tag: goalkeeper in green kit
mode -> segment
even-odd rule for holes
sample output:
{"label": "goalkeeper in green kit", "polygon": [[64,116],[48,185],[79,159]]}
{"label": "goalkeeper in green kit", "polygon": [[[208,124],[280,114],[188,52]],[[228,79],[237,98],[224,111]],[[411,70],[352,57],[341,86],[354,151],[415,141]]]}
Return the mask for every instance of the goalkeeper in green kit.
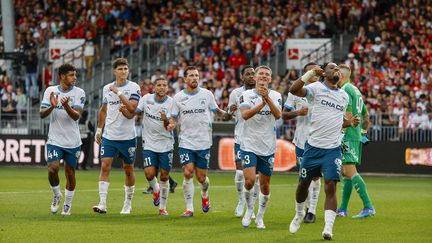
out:
{"label": "goalkeeper in green kit", "polygon": [[[353,218],[363,218],[375,215],[375,210],[370,200],[365,182],[356,169],[356,165],[360,165],[361,161],[362,145],[368,142],[367,136],[365,134],[369,124],[369,116],[361,94],[357,87],[350,83],[350,78],[351,72],[350,67],[344,64],[339,65],[342,76],[339,85],[349,96],[349,103],[346,112],[348,116],[357,116],[361,117],[361,126],[360,124],[356,127],[350,127],[345,130],[345,134],[343,140],[344,146],[342,159],[343,184],[342,201],[340,206],[337,211],[338,216],[346,217],[348,213],[347,209],[353,186],[363,202],[364,208],[358,215],[353,216]],[[350,117],[346,117],[346,119],[350,119]]]}

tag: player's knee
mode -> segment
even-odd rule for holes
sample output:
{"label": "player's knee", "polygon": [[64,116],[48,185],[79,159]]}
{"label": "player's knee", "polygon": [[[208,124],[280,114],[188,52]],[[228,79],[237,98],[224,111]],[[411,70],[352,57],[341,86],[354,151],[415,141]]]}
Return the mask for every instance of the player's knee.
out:
{"label": "player's knee", "polygon": [[243,162],[239,161],[235,163],[236,165],[236,170],[242,170],[242,163]]}
{"label": "player's knee", "polygon": [[48,166],[48,171],[50,174],[54,174],[58,173],[59,169],[59,167],[57,166]]}
{"label": "player's knee", "polygon": [[328,196],[335,195],[336,191],[336,185],[335,181],[326,181],[325,183],[325,187],[324,187],[326,195]]}
{"label": "player's knee", "polygon": [[169,179],[169,175],[167,174],[162,174],[161,172],[160,179],[162,181],[168,181]]}
{"label": "player's knee", "polygon": [[189,170],[184,170],[184,177],[188,179],[194,178],[193,177],[193,172]]}
{"label": "player's knee", "polygon": [[206,174],[202,173],[197,173],[197,181],[201,183],[204,183],[206,179]]}
{"label": "player's knee", "polygon": [[245,178],[245,182],[244,187],[248,190],[252,189],[253,185],[254,187],[255,182],[255,178]]}
{"label": "player's knee", "polygon": [[124,170],[126,177],[132,177],[134,175],[133,172],[133,166],[131,165],[126,165],[122,168],[124,168]]}
{"label": "player's knee", "polygon": [[312,181],[300,181],[298,185],[299,189],[304,190],[308,190],[309,186],[311,182]]}
{"label": "player's knee", "polygon": [[101,172],[105,174],[106,174],[107,172],[108,174],[111,169],[111,165],[107,163],[102,163],[101,170]]}
{"label": "player's knee", "polygon": [[147,173],[146,172],[145,176],[148,181],[150,181],[154,179],[155,175],[152,173],[153,174]]}
{"label": "player's knee", "polygon": [[270,186],[268,182],[264,182],[266,183],[261,183],[260,187],[261,193],[263,193],[265,195],[269,195],[270,193]]}

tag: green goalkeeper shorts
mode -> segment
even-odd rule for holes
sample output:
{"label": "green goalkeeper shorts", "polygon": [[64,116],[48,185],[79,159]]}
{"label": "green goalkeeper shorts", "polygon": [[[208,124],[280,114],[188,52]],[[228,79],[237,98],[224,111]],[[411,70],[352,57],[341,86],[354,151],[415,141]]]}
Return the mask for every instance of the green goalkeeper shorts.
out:
{"label": "green goalkeeper shorts", "polygon": [[342,164],[355,164],[359,165],[361,164],[362,144],[360,141],[344,141],[343,143],[346,145],[344,151],[343,149],[342,158]]}

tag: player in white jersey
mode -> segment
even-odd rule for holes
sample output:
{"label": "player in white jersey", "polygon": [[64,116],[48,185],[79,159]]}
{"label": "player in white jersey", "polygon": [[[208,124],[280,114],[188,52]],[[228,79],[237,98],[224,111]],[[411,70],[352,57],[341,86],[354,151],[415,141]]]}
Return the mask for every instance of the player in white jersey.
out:
{"label": "player in white jersey", "polygon": [[[294,95],[307,98],[311,108],[309,136],[304,149],[303,159],[300,164],[300,173],[299,182],[296,193],[296,214],[290,225],[289,229],[292,234],[297,232],[305,215],[305,202],[308,195],[308,189],[313,177],[324,175],[326,196],[325,205],[325,225],[322,233],[323,239],[330,240],[333,238],[333,225],[335,220],[337,203],[336,194],[336,185],[340,178],[341,162],[341,141],[343,136],[341,129],[348,126],[356,126],[359,121],[358,117],[352,117],[348,120],[344,119],[345,111],[348,104],[349,98],[345,91],[338,88],[337,84],[340,78],[339,67],[333,63],[325,63],[322,68],[316,67],[306,73],[291,86],[290,91]],[[304,86],[305,81],[316,75],[323,76],[324,82],[317,82]]]}
{"label": "player in white jersey", "polygon": [[[172,167],[174,137],[167,129],[169,122],[173,101],[171,97],[167,96],[168,88],[168,82],[163,78],[159,78],[154,81],[154,94],[148,94],[142,97],[139,102],[136,113],[143,113],[142,123],[143,155],[143,164],[145,176],[150,186],[153,190],[153,202],[155,206],[160,206],[159,210],[159,214],[164,216],[168,215],[166,208],[167,200],[170,188],[169,181],[169,173]],[[157,180],[157,176],[158,170],[160,173],[160,186]]]}
{"label": "player in white jersey", "polygon": [[99,204],[93,207],[93,211],[99,213],[106,213],[106,201],[109,184],[109,175],[114,156],[118,152],[120,158],[123,159],[123,168],[125,172],[125,198],[124,205],[120,213],[123,214],[130,214],[132,206],[132,202],[135,186],[134,164],[136,151],[136,139],[135,120],[131,117],[127,117],[129,113],[135,112],[140,96],[140,88],[136,83],[127,80],[129,72],[127,59],[121,58],[117,58],[113,63],[113,70],[116,80],[104,86],[103,91],[103,99],[101,107],[98,114],[98,127],[95,136],[96,143],[101,144],[100,152],[100,156],[102,164],[99,179],[99,190],[100,200]]}
{"label": "player in white jersey", "polygon": [[210,149],[212,141],[211,127],[212,121],[210,112],[216,112],[224,117],[224,120],[229,120],[232,116],[228,113],[222,110],[217,105],[214,96],[209,90],[198,87],[199,75],[199,70],[195,67],[187,67],[184,72],[185,78],[186,88],[175,95],[171,116],[170,123],[168,127],[170,131],[176,126],[177,122],[180,128],[179,137],[179,150],[181,166],[184,172],[183,191],[186,204],[186,210],[181,217],[192,217],[194,212],[193,201],[194,190],[193,179],[193,173],[195,172],[197,178],[198,184],[201,189],[202,207],[203,212],[206,213],[210,208],[210,202],[208,194],[209,182],[207,175],[210,159]]}
{"label": "player in white jersey", "polygon": [[266,66],[260,66],[255,69],[254,76],[256,84],[255,89],[245,91],[239,99],[241,115],[244,120],[241,142],[241,153],[243,164],[243,170],[245,179],[244,194],[247,206],[247,210],[242,220],[242,226],[248,227],[251,221],[253,210],[253,202],[250,196],[252,187],[254,186],[256,178],[256,172],[259,173],[260,186],[259,201],[259,206],[255,221],[257,229],[264,229],[265,227],[263,220],[264,215],[270,196],[270,178],[272,174],[274,162],[274,155],[276,151],[276,129],[275,131],[276,120],[281,119],[282,99],[281,94],[275,91],[267,89],[272,80],[272,72],[270,68]]}
{"label": "player in white jersey", "polygon": [[[246,202],[244,198],[244,194],[243,190],[244,186],[244,179],[242,167],[241,153],[240,146],[242,134],[243,125],[244,121],[241,116],[240,110],[238,109],[239,103],[238,105],[239,98],[244,91],[252,89],[255,87],[254,70],[252,66],[247,65],[242,68],[241,73],[241,78],[243,82],[243,86],[235,89],[232,91],[229,97],[229,102],[228,106],[231,113],[235,114],[235,125],[234,136],[235,140],[234,149],[234,154],[236,167],[235,182],[236,188],[238,195],[239,200],[237,206],[235,210],[235,217],[242,217],[246,204]],[[259,192],[259,179],[258,174],[256,180],[253,190],[251,191],[255,192],[251,194],[253,203],[254,202]],[[255,214],[251,217],[254,218]]]}
{"label": "player in white jersey", "polygon": [[[296,146],[295,152],[296,150],[297,164],[299,168],[303,156],[305,143],[308,137],[309,131],[309,125],[310,125],[308,113],[308,103],[305,97],[299,97],[289,93],[286,101],[283,108],[288,111],[283,112],[283,117],[286,119],[291,119],[296,118],[296,128],[294,136],[293,142]],[[308,203],[304,220],[305,223],[314,223],[316,219],[315,215],[320,191],[321,182],[319,177],[314,177],[311,183],[309,188]],[[316,67],[320,67],[315,63],[312,62],[305,65],[303,69],[305,73],[310,70]],[[319,80],[319,76],[312,76],[305,82],[306,86]]]}
{"label": "player in white jersey", "polygon": [[75,86],[76,82],[76,68],[70,64],[62,64],[58,70],[58,77],[60,81],[60,85],[48,87],[45,91],[40,109],[40,117],[43,118],[50,116],[50,125],[47,144],[46,146],[47,152],[48,176],[50,184],[54,194],[51,206],[51,213],[57,213],[62,195],[60,191],[59,179],[58,175],[60,160],[64,160],[64,165],[67,184],[65,188],[65,200],[61,215],[70,215],[71,211],[72,201],[74,195],[76,183],[75,174],[75,168],[77,164],[80,153],[81,140],[78,122],[85,103],[85,92],[81,89]]}

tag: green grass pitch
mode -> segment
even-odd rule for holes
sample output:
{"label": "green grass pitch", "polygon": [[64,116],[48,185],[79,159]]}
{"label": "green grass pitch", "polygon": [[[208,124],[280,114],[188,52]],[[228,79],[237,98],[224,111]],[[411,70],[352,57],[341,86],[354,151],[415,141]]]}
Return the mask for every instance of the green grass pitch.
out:
{"label": "green grass pitch", "polygon": [[[209,176],[211,183],[210,191],[211,209],[207,214],[202,213],[198,187],[195,188],[195,216],[191,218],[179,218],[185,207],[181,186],[182,176],[180,172],[171,173],[179,183],[175,193],[169,195],[168,206],[169,217],[159,217],[157,208],[153,206],[151,196],[142,194],[143,189],[147,186],[142,170],[136,170],[136,188],[131,215],[119,215],[124,199],[123,184],[124,177],[122,170],[113,170],[111,174],[111,183],[108,195],[108,215],[99,215],[92,212],[91,207],[98,202],[98,170],[77,171],[77,187],[73,203],[71,216],[51,215],[49,210],[52,194],[49,188],[46,168],[21,168],[0,167],[0,242],[225,242],[315,242],[322,241],[324,192],[322,188],[317,211],[317,222],[313,224],[303,224],[298,233],[293,235],[288,232],[289,224],[294,214],[294,195],[297,178],[294,174],[277,174],[272,177],[270,202],[264,219],[267,229],[257,230],[253,222],[248,229],[243,228],[240,219],[234,217],[233,213],[237,202],[237,194],[234,187],[234,173],[219,173],[211,172]],[[337,218],[334,229],[334,240],[340,242],[432,242],[432,178],[398,177],[369,177],[364,177],[378,215],[374,217],[359,220],[348,218]],[[349,209],[349,215],[358,213],[362,206],[357,194],[353,191]],[[65,183],[63,172],[60,177],[63,194]],[[341,195],[341,188],[338,184],[338,200]]]}

